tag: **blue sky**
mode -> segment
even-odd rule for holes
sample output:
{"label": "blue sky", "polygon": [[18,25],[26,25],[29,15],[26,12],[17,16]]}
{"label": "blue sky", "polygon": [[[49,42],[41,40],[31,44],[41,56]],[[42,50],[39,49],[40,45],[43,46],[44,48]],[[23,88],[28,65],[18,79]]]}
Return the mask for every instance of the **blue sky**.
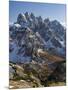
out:
{"label": "blue sky", "polygon": [[30,14],[32,11],[35,15],[36,16],[42,16],[43,20],[45,18],[50,18],[50,20],[57,20],[62,23],[65,23],[66,19],[66,5],[64,4],[54,4],[50,3],[52,4],[46,3],[34,3],[36,2],[32,3],[34,2],[30,2],[16,1],[9,1],[9,22],[15,22],[19,13],[25,13],[27,10]]}

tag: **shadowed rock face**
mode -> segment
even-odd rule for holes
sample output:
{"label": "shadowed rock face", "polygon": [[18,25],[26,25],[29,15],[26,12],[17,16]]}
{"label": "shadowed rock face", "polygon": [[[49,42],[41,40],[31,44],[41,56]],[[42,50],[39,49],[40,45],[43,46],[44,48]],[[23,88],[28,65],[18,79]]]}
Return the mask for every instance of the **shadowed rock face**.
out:
{"label": "shadowed rock face", "polygon": [[[47,82],[48,80],[61,81],[65,81],[65,64],[64,64],[66,60],[66,54],[65,47],[66,49],[65,42],[65,32],[66,32],[64,28],[59,22],[55,20],[56,21],[51,21],[48,19],[43,20],[41,16],[37,17],[35,17],[33,13],[29,14],[27,11],[26,13],[22,15],[21,13],[18,15],[17,22],[16,22],[12,25],[10,25],[9,30],[9,34],[10,38],[9,43],[9,55],[10,63],[9,68],[10,68],[9,72],[10,76],[10,80],[14,80],[15,82],[17,79],[18,83],[16,84],[21,83],[20,80],[23,80],[22,84],[24,84],[25,85],[21,87],[36,87],[47,86]],[[12,83],[14,81],[10,82]],[[62,74],[62,78],[61,76]]]}

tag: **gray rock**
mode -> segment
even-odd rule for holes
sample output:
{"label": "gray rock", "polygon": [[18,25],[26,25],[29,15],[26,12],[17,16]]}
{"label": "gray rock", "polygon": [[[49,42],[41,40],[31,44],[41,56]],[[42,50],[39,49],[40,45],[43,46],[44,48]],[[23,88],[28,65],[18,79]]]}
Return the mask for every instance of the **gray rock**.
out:
{"label": "gray rock", "polygon": [[9,79],[13,79],[15,71],[12,67],[13,66],[9,66]]}

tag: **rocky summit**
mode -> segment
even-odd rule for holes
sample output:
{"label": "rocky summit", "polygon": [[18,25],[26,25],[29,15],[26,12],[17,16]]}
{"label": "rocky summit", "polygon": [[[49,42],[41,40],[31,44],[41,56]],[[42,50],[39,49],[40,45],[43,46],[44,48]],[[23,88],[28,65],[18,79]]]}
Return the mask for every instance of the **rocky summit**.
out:
{"label": "rocky summit", "polygon": [[17,21],[12,24],[9,25],[9,70],[10,88],[22,88],[39,87],[44,87],[54,85],[52,84],[59,85],[65,85],[66,77],[66,28],[60,24],[57,20],[51,21],[47,18],[46,18],[43,20],[41,16],[37,17],[32,13],[30,14],[27,12],[23,14],[20,13],[17,18]]}

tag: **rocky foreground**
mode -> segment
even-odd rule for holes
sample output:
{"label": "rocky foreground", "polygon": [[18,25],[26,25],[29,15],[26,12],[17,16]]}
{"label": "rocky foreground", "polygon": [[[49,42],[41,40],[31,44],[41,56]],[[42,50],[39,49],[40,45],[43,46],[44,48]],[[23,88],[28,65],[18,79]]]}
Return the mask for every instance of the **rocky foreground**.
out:
{"label": "rocky foreground", "polygon": [[65,73],[66,67],[65,62],[54,63],[50,65],[45,64],[47,63],[42,64],[38,63],[33,60],[32,61],[32,62],[24,64],[22,63],[23,64],[19,63],[16,63],[18,64],[10,62],[9,65],[9,69],[10,73],[9,74],[10,78],[9,83],[10,88],[27,88],[40,87],[55,86],[62,86],[66,84],[66,71]]}

